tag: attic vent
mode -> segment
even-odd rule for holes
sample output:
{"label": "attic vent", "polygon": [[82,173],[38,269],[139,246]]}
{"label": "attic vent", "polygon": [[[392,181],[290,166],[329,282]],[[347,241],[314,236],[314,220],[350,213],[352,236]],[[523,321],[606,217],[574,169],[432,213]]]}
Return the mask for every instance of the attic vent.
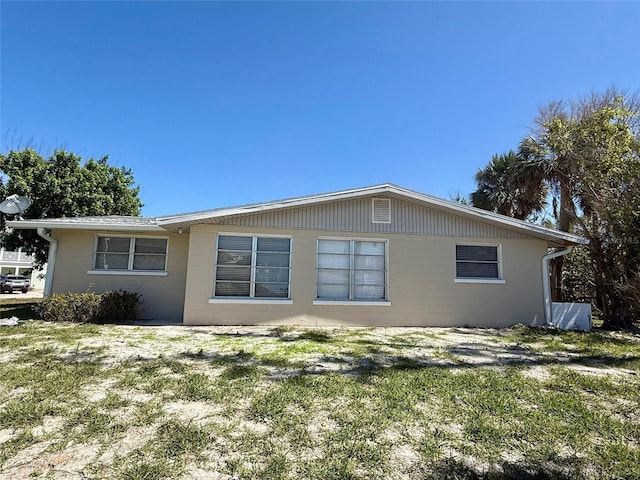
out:
{"label": "attic vent", "polygon": [[391,218],[390,199],[380,198],[372,198],[372,223],[391,223]]}

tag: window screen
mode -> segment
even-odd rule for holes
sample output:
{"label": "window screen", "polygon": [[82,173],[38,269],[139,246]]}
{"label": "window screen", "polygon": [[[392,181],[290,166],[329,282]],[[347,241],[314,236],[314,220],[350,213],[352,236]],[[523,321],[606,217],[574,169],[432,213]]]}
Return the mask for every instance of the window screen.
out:
{"label": "window screen", "polygon": [[386,242],[376,241],[342,240],[322,239],[318,241],[317,270],[317,298],[330,300],[386,300]]}
{"label": "window screen", "polygon": [[220,235],[217,248],[214,296],[219,297],[278,298],[289,298],[290,272],[290,258],[291,242],[290,238]]}
{"label": "window screen", "polygon": [[166,238],[131,237],[111,237],[101,236],[97,238],[94,265],[94,270],[124,270],[147,271],[166,271],[167,250],[168,242]]}
{"label": "window screen", "polygon": [[469,245],[456,245],[456,278],[495,279],[500,279],[500,274],[498,248],[497,246]]}

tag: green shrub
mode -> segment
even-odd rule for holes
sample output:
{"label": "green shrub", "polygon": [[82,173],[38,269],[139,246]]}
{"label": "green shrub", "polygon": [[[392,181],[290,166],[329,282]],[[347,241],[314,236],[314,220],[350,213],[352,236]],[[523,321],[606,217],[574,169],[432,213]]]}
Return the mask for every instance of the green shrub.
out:
{"label": "green shrub", "polygon": [[100,295],[90,292],[83,293],[74,293],[54,294],[47,297],[35,308],[43,320],[54,322],[68,322],[81,323],[90,322],[97,317],[100,307]]}
{"label": "green shrub", "polygon": [[102,294],[99,313],[96,323],[106,323],[129,322],[137,319],[137,308],[140,302],[140,294],[135,292],[131,292],[123,290],[109,291]]}
{"label": "green shrub", "polygon": [[137,309],[140,299],[140,294],[121,290],[116,291],[108,291],[102,294],[97,294],[92,292],[53,294],[45,298],[35,309],[43,320],[54,322],[91,323],[111,323],[128,322],[137,319]]}

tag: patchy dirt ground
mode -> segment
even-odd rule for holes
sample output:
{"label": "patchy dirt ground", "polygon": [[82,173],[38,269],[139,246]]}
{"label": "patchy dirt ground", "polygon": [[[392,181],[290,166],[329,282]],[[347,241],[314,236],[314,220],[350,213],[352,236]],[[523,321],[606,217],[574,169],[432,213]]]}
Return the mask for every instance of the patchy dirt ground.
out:
{"label": "patchy dirt ground", "polygon": [[[325,478],[336,475],[357,478],[445,478],[450,472],[531,472],[542,469],[561,478],[567,467],[586,474],[602,472],[610,460],[592,457],[605,431],[622,431],[629,463],[637,459],[640,430],[638,388],[640,339],[631,335],[562,333],[553,331],[426,328],[299,329],[288,327],[83,326],[30,323],[0,329],[0,478]],[[565,395],[581,403],[572,407],[586,421],[599,412],[607,417],[594,422],[601,429],[591,443],[572,444],[592,428],[590,423],[571,433],[571,423],[577,421],[556,405]],[[532,429],[538,428],[546,441],[568,451],[554,457]],[[633,465],[626,463],[613,473],[635,473]],[[551,409],[549,424],[538,412]]]}
{"label": "patchy dirt ground", "polygon": [[[368,362],[389,366],[395,364],[399,357],[406,357],[422,365],[474,366],[500,368],[509,365],[525,365],[531,367],[527,374],[533,376],[544,376],[545,369],[540,363],[560,363],[578,371],[598,375],[637,375],[631,370],[618,368],[605,362],[594,366],[586,366],[581,360],[583,351],[568,342],[554,348],[547,345],[545,336],[534,342],[514,342],[513,330],[469,328],[357,328],[235,327],[193,327],[177,325],[162,326],[113,326],[108,335],[91,336],[78,341],[76,352],[71,352],[61,358],[71,359],[99,357],[104,362],[118,363],[122,361],[193,355],[197,358],[211,358],[243,352],[254,352],[260,355],[281,352],[283,344],[301,339],[311,341],[315,348],[287,349],[287,360],[302,362],[305,370],[312,369],[318,373],[326,371],[354,372]],[[353,356],[353,349],[345,348],[352,340],[366,352],[366,356]],[[640,348],[640,336],[629,336],[634,339]],[[272,368],[274,374],[282,373],[280,368]],[[43,339],[42,345],[56,345]]]}

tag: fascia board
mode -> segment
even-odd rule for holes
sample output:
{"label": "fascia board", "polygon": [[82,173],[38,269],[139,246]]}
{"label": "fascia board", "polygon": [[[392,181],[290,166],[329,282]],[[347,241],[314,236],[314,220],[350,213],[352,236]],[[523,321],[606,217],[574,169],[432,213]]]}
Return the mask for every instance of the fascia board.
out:
{"label": "fascia board", "polygon": [[24,221],[10,221],[6,222],[7,226],[17,229],[35,229],[39,228],[56,229],[87,230],[120,231],[136,231],[165,232],[166,230],[156,225],[139,225],[117,224],[82,224],[71,222],[36,222],[22,220]]}
{"label": "fascia board", "polygon": [[434,197],[398,187],[393,186],[388,190],[399,195],[407,196],[432,205],[438,206],[450,211],[453,210],[467,217],[477,220],[484,220],[494,224],[514,228],[518,230],[527,232],[532,235],[539,235],[549,239],[562,239],[573,243],[587,245],[589,241],[579,236],[568,233],[546,228],[477,208],[469,206],[461,205]]}
{"label": "fascia board", "polygon": [[387,186],[380,186],[378,187],[368,187],[364,189],[358,189],[291,199],[244,206],[235,207],[176,215],[156,218],[158,225],[170,225],[176,223],[196,222],[200,220],[236,215],[257,213],[259,212],[283,208],[287,208],[325,202],[336,201],[360,196],[386,192],[389,191]]}

